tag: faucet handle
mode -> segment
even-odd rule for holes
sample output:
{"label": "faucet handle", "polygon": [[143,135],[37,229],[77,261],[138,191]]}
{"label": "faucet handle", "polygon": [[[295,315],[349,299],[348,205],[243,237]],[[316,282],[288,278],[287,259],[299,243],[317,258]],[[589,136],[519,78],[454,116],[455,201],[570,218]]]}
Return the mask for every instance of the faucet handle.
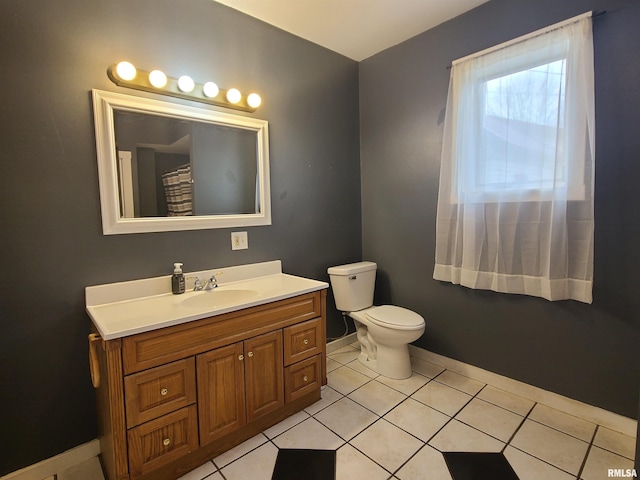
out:
{"label": "faucet handle", "polygon": [[186,277],[189,279],[193,279],[194,281],[194,285],[193,289],[194,291],[198,291],[202,289],[203,288],[201,280],[196,276],[192,277]]}

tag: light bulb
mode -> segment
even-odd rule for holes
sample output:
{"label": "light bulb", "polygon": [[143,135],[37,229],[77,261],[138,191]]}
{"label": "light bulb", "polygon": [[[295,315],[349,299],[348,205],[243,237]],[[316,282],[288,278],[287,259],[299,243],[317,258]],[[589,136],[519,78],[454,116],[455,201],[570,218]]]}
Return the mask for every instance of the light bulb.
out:
{"label": "light bulb", "polygon": [[212,98],[216,97],[219,93],[219,87],[214,82],[208,81],[210,82],[206,82],[203,86],[203,93],[206,97],[211,98]]}
{"label": "light bulb", "polygon": [[194,88],[195,86],[194,82],[189,76],[185,75],[182,76],[178,78],[178,88],[183,92],[187,93],[191,92]]}
{"label": "light bulb", "polygon": [[116,69],[116,73],[121,80],[129,81],[133,80],[136,76],[137,72],[133,64],[129,62],[124,61],[117,64]]}
{"label": "light bulb", "polygon": [[234,104],[238,103],[241,99],[241,95],[240,91],[234,88],[232,88],[227,91],[226,97],[229,102],[233,104]]}
{"label": "light bulb", "polygon": [[167,77],[162,71],[158,70],[154,70],[149,73],[149,81],[151,85],[157,88],[164,88],[167,84]]}
{"label": "light bulb", "polygon": [[247,98],[247,102],[250,107],[255,108],[259,107],[261,104],[261,96],[256,93],[250,93]]}

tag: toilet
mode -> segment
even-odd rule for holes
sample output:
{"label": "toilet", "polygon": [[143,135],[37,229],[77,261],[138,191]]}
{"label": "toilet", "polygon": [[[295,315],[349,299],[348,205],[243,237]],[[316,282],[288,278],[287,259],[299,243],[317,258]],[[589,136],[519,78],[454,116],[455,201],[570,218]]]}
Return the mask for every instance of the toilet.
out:
{"label": "toilet", "polygon": [[373,306],[373,300],[377,263],[365,261],[338,266],[330,267],[328,271],[337,309],[347,314],[354,320],[361,349],[359,361],[369,368],[386,377],[397,379],[407,378],[412,375],[408,344],[420,338],[425,330],[425,322],[423,317],[412,311],[401,307],[389,305]]}

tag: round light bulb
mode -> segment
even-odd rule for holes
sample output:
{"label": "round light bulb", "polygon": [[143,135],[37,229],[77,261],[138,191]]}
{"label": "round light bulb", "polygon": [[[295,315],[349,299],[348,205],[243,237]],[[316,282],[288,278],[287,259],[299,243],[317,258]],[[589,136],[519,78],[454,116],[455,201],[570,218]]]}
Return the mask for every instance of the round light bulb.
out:
{"label": "round light bulb", "polygon": [[167,84],[167,77],[162,71],[158,70],[154,70],[149,73],[149,81],[151,85],[157,88],[164,88]]}
{"label": "round light bulb", "polygon": [[127,81],[131,81],[135,78],[137,73],[136,69],[132,63],[124,61],[117,64],[116,68],[116,72],[117,76],[123,80]]}
{"label": "round light bulb", "polygon": [[183,92],[188,93],[192,91],[194,89],[195,85],[193,79],[186,75],[184,75],[178,78],[178,88]]}
{"label": "round light bulb", "polygon": [[203,93],[206,97],[211,98],[212,98],[216,97],[219,93],[219,87],[214,82],[208,81],[210,82],[206,82],[203,86]]}
{"label": "round light bulb", "polygon": [[261,104],[261,96],[256,93],[250,93],[247,98],[247,102],[250,107],[255,108],[259,107]]}
{"label": "round light bulb", "polygon": [[234,88],[232,88],[227,91],[226,97],[229,102],[233,104],[234,104],[238,103],[241,99],[241,94],[239,90]]}

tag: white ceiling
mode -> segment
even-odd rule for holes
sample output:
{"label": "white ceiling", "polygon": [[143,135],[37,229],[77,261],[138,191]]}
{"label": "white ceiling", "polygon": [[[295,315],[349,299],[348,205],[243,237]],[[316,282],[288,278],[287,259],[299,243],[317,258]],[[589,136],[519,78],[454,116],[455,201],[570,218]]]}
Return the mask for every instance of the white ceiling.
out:
{"label": "white ceiling", "polygon": [[421,33],[484,3],[489,0],[214,0],[303,38],[353,59],[359,61]]}

